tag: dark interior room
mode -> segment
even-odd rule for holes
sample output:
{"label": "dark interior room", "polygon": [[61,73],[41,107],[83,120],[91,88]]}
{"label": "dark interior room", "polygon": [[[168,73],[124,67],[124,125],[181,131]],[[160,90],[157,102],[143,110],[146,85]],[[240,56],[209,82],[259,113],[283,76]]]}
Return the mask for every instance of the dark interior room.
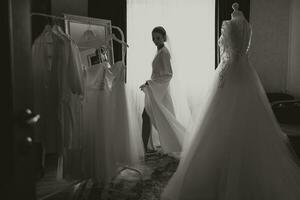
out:
{"label": "dark interior room", "polygon": [[2,157],[1,168],[0,199],[7,200],[203,200],[229,199],[234,200],[300,200],[300,56],[300,0],[108,0],[8,0],[1,3],[1,17],[3,36],[2,60],[4,93],[2,97],[5,106],[0,150]]}

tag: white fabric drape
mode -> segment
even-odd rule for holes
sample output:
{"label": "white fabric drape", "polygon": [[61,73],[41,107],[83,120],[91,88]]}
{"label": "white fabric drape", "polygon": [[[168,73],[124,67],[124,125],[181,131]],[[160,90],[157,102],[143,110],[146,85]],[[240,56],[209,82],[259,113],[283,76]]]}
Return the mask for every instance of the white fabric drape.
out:
{"label": "white fabric drape", "polygon": [[[214,0],[153,0],[149,1],[145,0],[127,0],[127,38],[129,46],[127,57],[127,66],[128,70],[127,74],[128,80],[127,84],[131,91],[129,96],[131,104],[135,105],[131,114],[138,119],[137,123],[141,125],[141,114],[144,107],[144,94],[138,88],[141,84],[150,79],[151,71],[151,64],[156,52],[156,48],[152,41],[151,32],[154,27],[161,25],[166,29],[168,37],[166,44],[171,53],[171,61],[174,74],[171,82],[175,87],[175,96],[173,96],[176,116],[181,123],[186,126],[191,124],[187,115],[191,113],[194,119],[198,115],[199,107],[205,93],[205,89],[209,79],[211,79],[214,68]],[[185,107],[180,99],[187,97],[189,112],[183,109]],[[180,86],[180,93],[178,89]]]}

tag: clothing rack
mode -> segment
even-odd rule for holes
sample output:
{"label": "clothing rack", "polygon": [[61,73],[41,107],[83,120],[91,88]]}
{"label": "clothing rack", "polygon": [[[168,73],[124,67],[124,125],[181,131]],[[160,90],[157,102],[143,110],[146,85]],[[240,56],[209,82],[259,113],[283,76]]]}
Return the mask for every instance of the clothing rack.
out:
{"label": "clothing rack", "polygon": [[[119,32],[121,36],[121,40],[120,40],[113,34],[109,36],[110,38],[122,44],[122,60],[124,64],[125,51],[123,46],[128,47],[129,47],[127,43],[125,43],[125,39],[124,34],[121,28],[117,26],[111,25],[111,27]],[[67,19],[64,17],[57,16],[43,13],[33,12],[32,11],[31,16],[39,16],[56,19],[59,20],[67,21],[76,23],[85,24],[84,22],[76,20],[71,19]],[[140,170],[133,167],[131,167],[127,165],[128,166],[124,166],[117,172],[116,176],[111,180],[114,180],[122,171],[126,170],[130,170],[138,173],[143,184],[142,174]],[[89,24],[93,24],[94,19],[92,18],[90,18]],[[125,84],[126,82],[127,76],[125,72]],[[127,70],[127,68],[124,69]]]}
{"label": "clothing rack", "polygon": [[[125,48],[123,46],[124,44],[127,48],[128,46],[124,40],[125,40],[124,33],[121,28],[117,26],[111,25],[111,27],[119,32],[121,36],[121,40],[120,40],[113,35],[114,36],[110,38],[122,44],[122,60],[124,63],[125,52]],[[55,19],[60,20],[72,22],[77,23],[84,24],[84,22],[76,20],[71,19],[67,19],[64,17],[57,16],[43,13],[33,12],[32,11],[31,16],[41,16]],[[88,24],[93,24],[94,19],[92,18],[90,18],[89,21],[90,23]]]}

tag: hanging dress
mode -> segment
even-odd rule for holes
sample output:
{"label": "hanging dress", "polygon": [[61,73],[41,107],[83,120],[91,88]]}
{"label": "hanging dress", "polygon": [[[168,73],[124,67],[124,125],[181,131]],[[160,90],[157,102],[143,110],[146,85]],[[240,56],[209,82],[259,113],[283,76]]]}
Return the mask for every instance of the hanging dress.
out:
{"label": "hanging dress", "polygon": [[127,166],[132,167],[139,163],[142,154],[138,150],[138,140],[132,132],[131,133],[132,128],[129,117],[128,112],[126,92],[124,79],[125,75],[125,67],[123,62],[117,62],[111,66],[107,61],[93,66],[86,68],[85,85],[85,97],[83,106],[84,120],[84,145],[83,166],[86,178],[92,178],[95,183],[106,184],[117,174],[118,169]]}
{"label": "hanging dress", "polygon": [[46,144],[49,140],[46,135],[55,136],[55,140],[51,145],[56,144],[55,154],[57,151],[59,158],[58,163],[57,178],[75,178],[80,176],[79,167],[76,172],[72,172],[72,168],[70,163],[67,158],[68,150],[71,149],[80,148],[80,115],[78,115],[80,100],[79,96],[83,94],[82,70],[79,52],[77,45],[67,36],[61,34],[54,30],[48,25],[45,30],[35,41],[32,48],[32,59],[34,75],[34,107],[37,113],[41,113],[41,122],[36,131],[36,137],[41,138]]}

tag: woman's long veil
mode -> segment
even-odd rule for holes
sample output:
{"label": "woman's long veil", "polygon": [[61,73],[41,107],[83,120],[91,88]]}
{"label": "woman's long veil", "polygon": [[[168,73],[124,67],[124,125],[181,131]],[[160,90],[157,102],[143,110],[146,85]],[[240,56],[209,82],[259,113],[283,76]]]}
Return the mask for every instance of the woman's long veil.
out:
{"label": "woman's long veil", "polygon": [[184,152],[186,142],[191,136],[192,131],[194,126],[194,122],[191,109],[192,109],[190,105],[189,106],[187,88],[185,83],[186,81],[182,74],[182,70],[184,70],[184,67],[182,63],[180,63],[180,50],[176,50],[173,48],[171,36],[167,35],[166,47],[167,47],[170,53],[171,57],[171,63],[173,72],[173,76],[171,81],[170,83],[170,87],[171,95],[174,107],[176,118],[181,124],[185,127],[186,131],[183,136],[184,140],[183,145],[183,150]]}
{"label": "woman's long veil", "polygon": [[171,63],[173,71],[173,77],[170,84],[171,95],[173,101],[176,118],[186,129],[185,136],[184,134],[183,152],[188,148],[193,137],[197,125],[207,105],[207,99],[210,93],[208,85],[211,85],[213,77],[211,73],[208,73],[206,77],[201,74],[194,76],[196,75],[192,73],[200,73],[197,71],[191,71],[188,69],[194,69],[196,68],[187,65],[193,65],[201,67],[201,63],[196,63],[194,59],[187,57],[187,49],[181,48],[178,44],[175,48],[172,43],[173,37],[168,34],[166,44],[166,46],[169,50],[171,57]]}

